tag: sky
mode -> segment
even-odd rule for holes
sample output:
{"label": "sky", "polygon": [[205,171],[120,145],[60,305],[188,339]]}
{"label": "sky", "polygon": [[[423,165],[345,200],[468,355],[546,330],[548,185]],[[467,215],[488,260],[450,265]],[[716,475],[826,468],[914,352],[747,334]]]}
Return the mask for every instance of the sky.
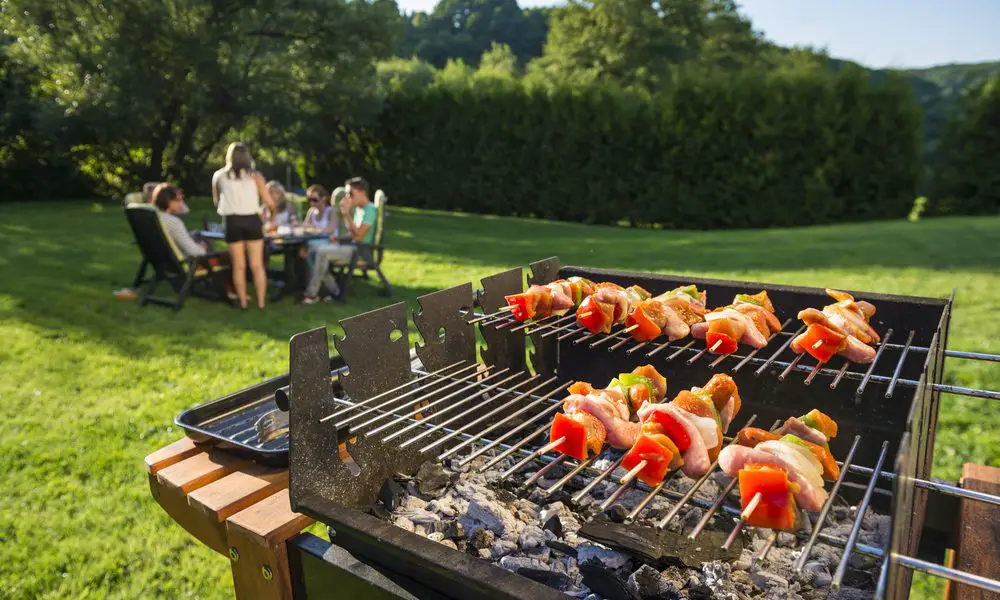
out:
{"label": "sky", "polygon": [[[874,68],[896,67],[903,68],[923,67],[956,62],[961,63],[1000,60],[1000,0],[739,0],[742,10],[768,39],[785,46],[804,45],[827,49],[831,56],[855,61]],[[432,10],[437,0],[396,0],[405,12]],[[548,0],[518,0],[522,7],[546,6],[559,3]]]}

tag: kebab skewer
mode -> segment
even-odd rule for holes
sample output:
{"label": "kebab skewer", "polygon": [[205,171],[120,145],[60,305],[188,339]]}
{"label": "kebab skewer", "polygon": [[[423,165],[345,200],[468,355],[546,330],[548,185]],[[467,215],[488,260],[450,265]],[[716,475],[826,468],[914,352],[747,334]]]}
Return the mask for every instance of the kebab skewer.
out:
{"label": "kebab skewer", "polygon": [[808,329],[793,340],[791,346],[792,350],[799,354],[807,352],[821,363],[827,362],[838,353],[854,363],[869,364],[875,359],[876,352],[871,344],[880,342],[880,338],[869,322],[876,311],[875,306],[865,301],[856,301],[850,294],[827,288],[826,293],[838,302],[825,306],[822,311],[810,307],[799,312],[798,318],[808,325]]}
{"label": "kebab skewer", "polygon": [[615,448],[626,449],[632,446],[639,434],[640,424],[630,419],[636,407],[649,402],[661,402],[666,394],[667,380],[650,365],[636,367],[631,373],[622,373],[604,389],[595,389],[587,382],[576,382],[568,388],[569,396],[564,400],[562,412],[555,415],[550,432],[550,443],[563,440],[553,449],[580,460],[585,460],[588,452],[599,453],[606,442]]}
{"label": "kebab skewer", "polygon": [[772,334],[781,331],[781,324],[775,315],[775,310],[765,290],[755,294],[737,294],[730,305],[718,308],[705,315],[705,322],[692,325],[691,330],[692,336],[698,339],[705,339],[709,351],[716,354],[730,354],[736,352],[740,342],[755,348],[763,348]]}
{"label": "kebab skewer", "polygon": [[668,473],[679,468],[690,478],[697,478],[706,474],[718,456],[723,443],[723,433],[740,408],[740,398],[735,382],[727,374],[715,374],[705,387],[682,391],[670,403],[647,403],[638,410],[642,425],[637,439],[623,459],[621,466],[629,471],[623,482],[634,476],[651,486],[659,484]]}
{"label": "kebab skewer", "polygon": [[698,290],[695,284],[676,288],[652,298],[640,302],[633,307],[625,321],[633,338],[638,341],[649,341],[665,334],[670,341],[681,339],[689,335],[692,325],[705,321],[706,303],[706,292]]}
{"label": "kebab skewer", "polygon": [[[743,513],[741,519],[752,526],[775,529],[794,529],[799,506],[809,512],[819,511],[828,498],[823,479],[836,479],[839,475],[839,469],[825,442],[837,435],[837,424],[825,414],[815,409],[802,417],[788,419],[779,430],[773,433],[756,428],[746,428],[737,433],[737,444],[727,446],[719,455],[719,465],[723,472],[732,477],[738,477]],[[823,440],[822,444],[804,439],[790,431],[796,431],[816,441]]]}
{"label": "kebab skewer", "polygon": [[577,309],[576,314],[579,324],[592,333],[610,333],[613,326],[624,322],[634,307],[652,296],[649,292],[640,286],[634,285],[624,288],[608,281],[596,284],[594,293],[584,299]]}
{"label": "kebab skewer", "polygon": [[593,282],[581,277],[574,276],[567,279],[562,279],[543,285],[533,285],[525,292],[506,296],[507,306],[501,311],[509,311],[514,318],[519,321],[525,321],[533,318],[540,319],[552,316],[561,316],[578,306],[596,290]]}

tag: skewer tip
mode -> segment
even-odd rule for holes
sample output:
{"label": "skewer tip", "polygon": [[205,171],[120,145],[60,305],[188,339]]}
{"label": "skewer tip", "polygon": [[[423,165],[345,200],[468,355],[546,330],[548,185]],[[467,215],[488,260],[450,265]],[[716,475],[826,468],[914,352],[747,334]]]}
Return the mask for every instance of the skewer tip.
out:
{"label": "skewer tip", "polygon": [[638,324],[634,324],[634,325],[628,327],[624,329],[621,333],[628,333],[638,328]]}
{"label": "skewer tip", "polygon": [[514,310],[516,307],[512,305],[508,305],[502,307],[498,309],[498,312],[505,312]]}
{"label": "skewer tip", "polygon": [[589,317],[592,313],[593,315],[592,311],[588,311],[586,312],[580,313],[580,314],[576,316],[579,318],[584,318]]}
{"label": "skewer tip", "polygon": [[639,463],[620,479],[620,484],[626,484],[636,477],[647,465],[648,461],[644,459],[639,462]]}
{"label": "skewer tip", "polygon": [[747,521],[758,506],[762,498],[762,492],[757,492],[747,505],[743,511],[740,517],[742,521]]}
{"label": "skewer tip", "polygon": [[811,347],[811,349],[818,349],[823,344],[823,340],[817,340]]}
{"label": "skewer tip", "polygon": [[722,339],[718,339],[709,349],[710,352],[715,352],[717,348],[721,345],[722,341]]}

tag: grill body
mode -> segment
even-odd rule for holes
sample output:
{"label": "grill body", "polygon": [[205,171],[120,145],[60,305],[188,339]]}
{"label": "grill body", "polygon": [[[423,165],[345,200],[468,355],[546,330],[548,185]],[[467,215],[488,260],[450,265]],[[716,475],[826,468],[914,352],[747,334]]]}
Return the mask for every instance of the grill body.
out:
{"label": "grill body", "polygon": [[[475,326],[483,339],[482,363],[514,372],[529,368],[540,377],[600,382],[649,362],[666,374],[672,392],[704,383],[714,372],[727,372],[741,361],[735,356],[713,364],[715,356],[696,356],[699,348],[683,348],[682,343],[649,357],[651,347],[629,354],[632,343],[614,350],[567,338],[467,323],[469,309],[476,303],[488,314],[506,304],[502,297],[523,290],[524,276],[519,268],[486,278],[478,295],[469,283],[423,297],[413,318],[423,342],[410,352],[404,303],[343,320],[344,337],[333,340],[347,368],[331,382],[326,328],[300,333],[290,342],[290,491],[293,508],[331,526],[335,543],[361,559],[418,582],[434,593],[451,598],[565,598],[557,591],[401,529],[365,513],[362,507],[374,503],[380,484],[397,472],[412,474],[435,454],[420,454],[420,443],[407,448],[353,431],[360,422],[337,426],[337,412],[350,416],[344,406],[376,406],[386,398],[413,388],[406,384],[457,362],[476,362]],[[821,370],[809,386],[802,381],[812,367],[798,364],[790,350],[778,351],[784,341],[774,340],[735,374],[744,404],[743,414],[757,413],[762,424],[819,408],[839,422],[840,433],[830,449],[841,459],[854,435],[861,435],[854,463],[874,467],[886,442],[885,470],[895,467],[896,477],[875,477],[852,476],[841,494],[860,496],[866,488],[874,488],[874,503],[893,513],[893,534],[889,553],[917,554],[927,506],[926,491],[915,487],[912,480],[929,477],[940,394],[931,387],[941,381],[950,310],[949,300],[856,293],[878,307],[872,324],[884,336],[890,329],[909,342],[886,347],[869,373],[851,365],[837,377],[836,367]],[[559,266],[555,258],[533,264],[531,282],[540,283],[574,275],[626,285],[639,284],[655,294],[690,282],[708,290],[709,306],[724,304],[736,294],[767,290],[782,321],[790,317],[789,334],[800,325],[794,318],[800,309],[830,303],[822,289]],[[891,567],[884,570],[880,585],[886,597],[905,598],[909,590],[909,570]],[[449,426],[427,435],[426,441],[437,440],[475,420],[486,408],[463,417],[450,411]],[[433,401],[419,416],[429,423],[449,405],[433,406]],[[492,417],[491,421],[515,416],[515,406]],[[903,380],[915,385],[900,385],[889,398],[887,390]]]}

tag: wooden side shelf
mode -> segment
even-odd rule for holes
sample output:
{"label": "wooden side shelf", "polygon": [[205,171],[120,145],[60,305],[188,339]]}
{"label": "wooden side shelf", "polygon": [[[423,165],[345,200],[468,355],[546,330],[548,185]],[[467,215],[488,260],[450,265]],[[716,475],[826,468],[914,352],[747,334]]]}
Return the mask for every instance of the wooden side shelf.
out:
{"label": "wooden side shelf", "polygon": [[209,446],[200,446],[185,437],[147,456],[145,462],[151,493],[154,498],[175,521],[202,543],[230,559],[236,596],[240,599],[290,600],[292,596],[286,541],[312,524],[312,520],[291,510],[288,493],[288,470],[262,466]]}

